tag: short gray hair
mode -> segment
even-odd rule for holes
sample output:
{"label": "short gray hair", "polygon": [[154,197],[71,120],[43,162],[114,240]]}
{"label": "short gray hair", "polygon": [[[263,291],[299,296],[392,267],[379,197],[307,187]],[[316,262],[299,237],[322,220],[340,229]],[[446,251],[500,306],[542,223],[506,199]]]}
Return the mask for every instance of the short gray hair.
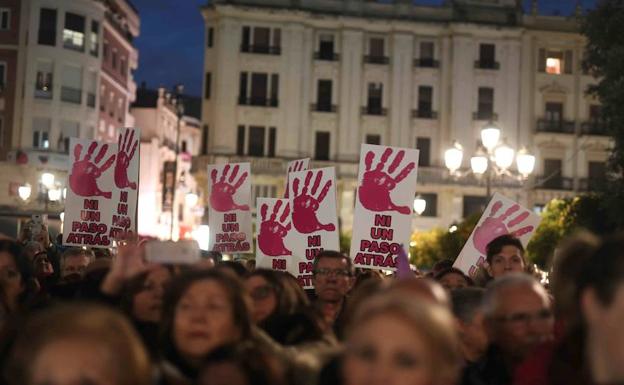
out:
{"label": "short gray hair", "polygon": [[548,294],[545,288],[534,278],[532,276],[525,273],[512,273],[503,276],[492,281],[487,286],[484,295],[482,305],[484,315],[488,318],[493,316],[498,308],[499,304],[499,296],[501,291],[513,287],[529,287],[535,289],[538,293],[548,299]]}

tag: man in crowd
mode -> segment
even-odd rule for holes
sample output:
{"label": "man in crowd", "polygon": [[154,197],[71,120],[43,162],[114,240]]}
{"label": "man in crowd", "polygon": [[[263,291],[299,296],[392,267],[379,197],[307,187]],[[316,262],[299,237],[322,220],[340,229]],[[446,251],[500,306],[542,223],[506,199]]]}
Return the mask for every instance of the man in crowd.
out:
{"label": "man in crowd", "polygon": [[340,317],[344,309],[345,301],[347,295],[351,289],[353,284],[353,270],[351,258],[337,251],[326,250],[319,253],[315,258],[313,264],[313,281],[317,298],[316,301],[316,307],[329,328],[333,328],[336,332],[341,328]]}
{"label": "man in crowd", "polygon": [[82,278],[87,267],[95,258],[93,252],[90,250],[79,248],[69,248],[61,255],[61,279],[66,280],[78,280]]}
{"label": "man in crowd", "polygon": [[533,349],[541,343],[553,338],[553,319],[550,301],[546,291],[537,281],[527,274],[516,273],[506,275],[491,282],[484,293],[483,306],[486,332],[490,340],[490,345],[484,356],[477,362],[468,366],[464,372],[463,385],[504,385],[511,384],[515,368],[522,362]]}
{"label": "man in crowd", "polygon": [[487,245],[486,249],[487,271],[490,276],[495,279],[507,274],[517,272],[524,272],[526,268],[526,263],[524,257],[524,247],[519,239],[512,235],[508,234],[497,237]]}
{"label": "man in crowd", "polygon": [[458,333],[461,345],[461,350],[464,358],[467,364],[473,363],[479,360],[485,352],[488,346],[488,340],[484,325],[484,316],[482,306],[482,302],[484,294],[484,290],[480,288],[469,288],[456,289],[451,292],[452,310],[457,322]]}

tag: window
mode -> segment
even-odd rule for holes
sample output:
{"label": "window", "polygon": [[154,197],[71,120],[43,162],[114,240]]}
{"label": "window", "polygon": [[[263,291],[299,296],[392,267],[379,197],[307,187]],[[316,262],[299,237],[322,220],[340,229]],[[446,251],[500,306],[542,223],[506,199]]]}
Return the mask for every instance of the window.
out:
{"label": "window", "polygon": [[51,124],[51,120],[48,118],[34,118],[33,123],[33,148],[39,148],[46,149],[50,147],[49,139],[49,135]]}
{"label": "window", "polygon": [[125,57],[122,56],[120,59],[120,74],[124,77],[126,77],[127,68],[126,64],[126,60]]}
{"label": "window", "polygon": [[207,38],[206,36],[207,46],[208,48],[212,48],[213,46],[214,33],[214,29],[213,27],[209,27],[207,30]]}
{"label": "window", "polygon": [[99,23],[96,21],[92,21],[91,25],[90,44],[90,52],[92,56],[97,57],[99,52]]}
{"label": "window", "polygon": [[7,64],[4,62],[0,62],[0,92],[2,92],[6,87],[6,80]]}
{"label": "window", "polygon": [[385,115],[382,107],[383,83],[369,83],[368,88],[367,114],[372,115]]}
{"label": "window", "polygon": [[420,52],[420,56],[416,64],[420,67],[438,67],[438,63],[435,60],[434,48],[435,48],[434,42],[426,41],[420,43],[419,48]]}
{"label": "window", "polygon": [[202,155],[206,155],[208,154],[209,136],[209,125],[205,124],[203,125],[202,136],[201,153]]}
{"label": "window", "polygon": [[590,184],[590,186],[594,186],[598,183],[606,181],[606,166],[605,162],[600,162],[590,161],[588,164],[588,177]]}
{"label": "window", "polygon": [[65,153],[69,153],[69,142],[72,137],[76,138],[80,137],[79,130],[79,122],[62,120],[61,123],[61,132],[58,139],[57,144],[57,150]]}
{"label": "window", "polygon": [[425,209],[421,215],[419,216],[424,217],[436,217],[437,215],[437,194],[433,193],[420,193],[419,195],[426,201],[426,205]]}
{"label": "window", "polygon": [[545,117],[547,121],[558,124],[563,120],[563,104],[559,102],[547,102],[545,105]]}
{"label": "window", "polygon": [[418,112],[417,116],[420,118],[433,118],[432,104],[432,100],[433,88],[430,86],[419,86],[418,93]]}
{"label": "window", "polygon": [[77,104],[81,104],[82,86],[82,71],[81,67],[76,67],[67,65],[63,67],[62,79],[61,94],[61,100],[64,101]]}
{"label": "window", "polygon": [[270,101],[270,106],[275,107],[277,107],[279,103],[278,101],[279,81],[279,76],[276,74],[272,74],[271,77]]}
{"label": "window", "polygon": [[272,42],[273,42],[272,47],[272,51],[278,52],[281,48],[281,29],[276,27],[273,31]]}
{"label": "window", "polygon": [[431,167],[431,139],[426,137],[417,137],[416,142],[416,147],[419,151],[419,156],[418,167]]}
{"label": "window", "polygon": [[269,131],[268,151],[267,156],[270,157],[275,157],[276,141],[276,129],[275,127],[271,127],[270,126]]}
{"label": "window", "polygon": [[315,160],[329,160],[330,148],[330,132],[316,132],[315,137]]}
{"label": "window", "polygon": [[319,79],[317,83],[317,102],[316,111],[332,112],[332,80],[323,79]]}
{"label": "window", "polygon": [[0,30],[9,30],[10,28],[10,18],[11,12],[10,14],[10,9],[6,8],[1,8],[0,11]]}
{"label": "window", "polygon": [[319,37],[319,51],[316,59],[323,60],[332,61],[337,59],[337,55],[335,54],[334,39],[334,34],[321,34]]}
{"label": "window", "polygon": [[486,68],[491,69],[495,68],[495,44],[480,44],[479,51],[479,68]]}
{"label": "window", "polygon": [[365,142],[366,144],[379,145],[381,144],[381,136],[376,134],[367,134],[365,138]]}
{"label": "window", "polygon": [[242,37],[241,48],[242,52],[249,52],[250,50],[251,29],[247,26],[244,26],[242,30]]}
{"label": "window", "polygon": [[253,126],[249,126],[249,135],[247,155],[254,156],[260,157],[264,156],[265,138],[265,127]]}
{"label": "window", "polygon": [[96,102],[97,75],[98,74],[94,71],[90,70],[88,75],[87,94],[87,106],[94,108],[95,108]]}
{"label": "window", "polygon": [[117,68],[117,49],[115,48],[113,48],[112,53],[112,59],[111,61],[112,69],[116,70]]}
{"label": "window", "polygon": [[206,100],[210,99],[211,95],[211,74],[210,72],[206,72],[205,77],[204,93],[204,97]]}
{"label": "window", "polygon": [[36,80],[35,89],[35,97],[45,99],[51,99],[53,95],[53,63],[46,61],[38,61],[37,64]]}
{"label": "window", "polygon": [[105,39],[103,46],[103,58],[104,60],[108,60],[109,54],[109,42],[106,40]]}
{"label": "window", "polygon": [[184,139],[181,143],[181,152],[183,153],[187,153],[187,141],[185,140]]}
{"label": "window", "polygon": [[567,74],[573,74],[573,50],[549,50],[541,47],[538,54],[538,68],[539,72],[543,72],[554,75]]}
{"label": "window", "polygon": [[56,33],[57,15],[57,11],[53,9],[41,8],[40,13],[38,36],[38,44],[42,45],[46,45],[55,46],[56,42]]}
{"label": "window", "polygon": [[481,196],[473,196],[467,195],[463,197],[463,217],[465,218],[474,214],[478,214],[482,213],[485,209],[487,202],[488,198]]}
{"label": "window", "polygon": [[255,27],[253,31],[253,46],[254,52],[264,53],[268,53],[270,44],[270,28],[262,27]]}
{"label": "window", "polygon": [[542,186],[547,189],[560,189],[563,187],[562,168],[562,159],[544,159],[544,180]]}
{"label": "window", "polygon": [[247,85],[248,81],[248,75],[246,72],[242,72],[241,74],[240,72],[239,83],[239,105],[244,105],[248,104],[248,89]]}
{"label": "window", "polygon": [[85,17],[75,14],[69,12],[65,14],[65,25],[63,33],[63,43],[65,48],[67,48],[79,51],[83,51],[85,43]]}
{"label": "window", "polygon": [[[251,73],[251,87],[248,86],[249,75],[246,73],[240,73],[239,96],[239,105],[265,106],[277,107],[279,104],[278,96],[279,90],[279,74],[271,74],[270,79],[268,74],[262,73]],[[250,88],[250,95],[248,98],[248,89]],[[268,83],[270,80],[270,89]]]}
{"label": "window", "polygon": [[279,55],[281,52],[281,29],[277,28],[272,29],[267,27],[255,27],[243,26],[242,33],[241,52],[254,53]]}
{"label": "window", "polygon": [[241,125],[239,125],[237,129],[237,141],[236,154],[240,156],[244,155],[245,134],[245,127]]}
{"label": "window", "polygon": [[366,63],[379,64],[389,64],[389,59],[385,55],[385,42],[384,38],[375,37],[369,39],[368,55],[364,58]]}
{"label": "window", "polygon": [[251,80],[251,97],[250,104],[256,106],[267,106],[267,100],[268,78],[267,74],[261,73],[252,73]]}
{"label": "window", "polygon": [[488,120],[493,118],[494,89],[486,87],[480,87],[478,90],[478,107],[476,119],[480,120]]}

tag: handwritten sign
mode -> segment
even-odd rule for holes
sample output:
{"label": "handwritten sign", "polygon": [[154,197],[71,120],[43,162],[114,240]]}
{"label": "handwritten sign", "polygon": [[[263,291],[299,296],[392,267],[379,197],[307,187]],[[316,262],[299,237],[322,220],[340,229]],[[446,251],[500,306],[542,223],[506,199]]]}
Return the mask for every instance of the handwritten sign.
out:
{"label": "handwritten sign", "polygon": [[256,226],[257,231],[256,246],[256,265],[259,267],[282,271],[287,271],[296,276],[298,267],[296,259],[292,255],[289,236],[292,228],[289,199],[257,198],[257,202],[256,206],[258,210]]}
{"label": "handwritten sign", "polygon": [[293,229],[291,233],[293,255],[297,260],[296,276],[302,286],[308,288],[312,286],[313,261],[316,255],[325,249],[332,250],[339,250],[339,242],[335,183],[335,171],[333,167],[291,173],[290,177],[289,196]]}
{"label": "handwritten sign", "polygon": [[290,173],[308,170],[309,166],[310,158],[302,158],[304,159],[293,160],[287,164],[287,170],[286,185],[284,193],[284,198],[289,198],[289,189]]}
{"label": "handwritten sign", "polygon": [[473,276],[477,273],[479,265],[483,264],[486,260],[486,248],[489,243],[496,238],[502,235],[511,234],[519,238],[525,248],[533,233],[539,224],[541,220],[540,216],[523,207],[499,193],[495,193],[489,203],[475,228],[462,249],[453,266],[461,270],[469,276]]}
{"label": "handwritten sign", "polygon": [[250,204],[251,198],[250,163],[233,163],[229,164],[208,166],[208,190],[210,195],[209,218],[210,235],[209,242],[209,249],[226,253],[246,253],[251,251],[252,233]]}
{"label": "handwritten sign", "polygon": [[70,153],[68,183],[65,211],[65,222],[63,236],[63,244],[71,246],[86,246],[100,248],[111,247],[113,238],[118,235],[116,231],[112,231],[112,213],[120,210],[114,205],[112,197],[115,190],[113,168],[117,155],[117,145],[85,139],[70,138]]}
{"label": "handwritten sign", "polygon": [[409,243],[411,233],[412,209],[416,188],[418,150],[363,144],[361,148],[358,181],[358,187],[354,215],[354,225],[350,253],[356,267],[395,270],[397,257],[401,251],[401,245]]}
{"label": "handwritten sign", "polygon": [[112,214],[111,231],[112,238],[126,238],[135,233],[137,228],[136,217],[136,213],[138,201],[138,185],[139,177],[140,151],[138,146],[140,139],[140,130],[137,128],[122,128],[118,138],[117,153],[115,162],[114,173],[115,188],[112,196],[114,210]]}

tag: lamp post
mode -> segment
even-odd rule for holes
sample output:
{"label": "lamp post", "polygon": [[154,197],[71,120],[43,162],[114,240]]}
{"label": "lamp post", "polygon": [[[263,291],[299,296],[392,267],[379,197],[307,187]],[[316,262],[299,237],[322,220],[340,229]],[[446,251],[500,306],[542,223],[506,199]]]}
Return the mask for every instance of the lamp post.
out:
{"label": "lamp post", "polygon": [[[510,176],[522,180],[527,179],[533,171],[535,166],[535,156],[530,153],[524,146],[517,152],[506,143],[505,139],[501,140],[501,130],[491,121],[481,129],[481,145],[470,159],[470,171],[475,175],[479,177],[485,176],[486,180],[486,193],[488,198],[490,197],[492,180],[494,176]],[[454,142],[453,146],[445,151],[445,164],[452,175],[459,176],[463,174],[458,171],[462,164],[463,152],[462,146],[458,143]],[[515,158],[517,167],[517,171],[509,170],[513,163]]]}
{"label": "lamp post", "polygon": [[422,215],[426,208],[427,201],[426,203],[426,201],[420,194],[416,196],[414,200],[413,205],[414,210],[419,216]]}
{"label": "lamp post", "polygon": [[178,164],[179,146],[180,138],[181,120],[184,114],[184,107],[182,98],[182,94],[185,87],[181,84],[176,86],[175,93],[175,103],[177,119],[176,138],[175,149],[174,172],[174,176],[172,186],[172,198],[173,206],[171,209],[170,238],[173,241],[174,228],[175,208],[176,185]]}

